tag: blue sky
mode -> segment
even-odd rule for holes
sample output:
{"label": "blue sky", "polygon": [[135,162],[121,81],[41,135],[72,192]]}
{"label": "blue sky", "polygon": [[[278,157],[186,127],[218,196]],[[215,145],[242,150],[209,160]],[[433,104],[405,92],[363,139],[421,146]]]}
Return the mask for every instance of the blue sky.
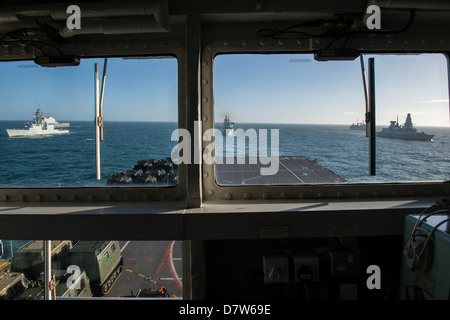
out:
{"label": "blue sky", "polygon": [[[214,83],[215,121],[222,122],[225,113],[229,113],[232,121],[251,123],[301,123],[324,124],[350,124],[364,119],[365,101],[359,60],[339,62],[316,62],[311,55],[278,54],[274,55],[252,54],[218,55],[214,62]],[[0,63],[0,80],[2,120],[31,120],[36,107],[62,121],[92,120],[94,113],[94,64],[98,63],[101,82],[104,59],[84,59],[79,67],[49,68],[40,67],[29,61]],[[447,59],[442,55],[437,55],[375,56],[377,125],[387,125],[398,116],[401,123],[408,113],[412,113],[413,121],[417,126],[449,126]],[[104,103],[104,120],[145,121],[178,121],[178,103],[177,62],[175,58],[161,59],[133,59],[109,58]],[[365,56],[366,69],[369,56]]]}
{"label": "blue sky", "polygon": [[[311,55],[290,55],[238,54],[240,55],[220,55],[215,58],[214,67],[215,122],[223,121],[224,113],[229,113],[232,121],[249,123],[256,122],[334,124],[350,124],[364,119],[365,104],[360,60],[320,62],[315,61]],[[376,55],[375,61],[377,125],[387,125],[399,115],[399,121],[403,123],[407,113],[411,113],[414,123],[418,126],[449,126],[448,80],[447,71],[447,59],[442,55]],[[369,56],[364,56],[365,66],[367,72]]]}
{"label": "blue sky", "polygon": [[[104,59],[84,59],[78,67],[43,68],[27,61],[21,62],[1,62],[0,67],[0,73],[2,98],[1,105],[3,120],[31,120],[35,110],[39,104],[43,113],[52,115],[58,120],[93,120],[94,114],[94,64],[99,63],[99,84],[100,90],[103,72]],[[105,121],[178,121],[178,103],[177,62],[175,58],[159,59],[134,59],[108,58],[105,92],[103,104],[103,113]]]}

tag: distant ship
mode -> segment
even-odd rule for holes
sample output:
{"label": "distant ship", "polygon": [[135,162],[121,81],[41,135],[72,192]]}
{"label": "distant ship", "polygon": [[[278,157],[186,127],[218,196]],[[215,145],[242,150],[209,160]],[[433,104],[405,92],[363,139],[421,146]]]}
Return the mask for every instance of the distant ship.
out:
{"label": "distant ship", "polygon": [[423,132],[417,132],[417,129],[413,125],[410,112],[408,113],[404,125],[400,126],[398,121],[390,121],[390,126],[387,128],[383,128],[382,131],[377,133],[377,136],[381,137],[399,139],[409,140],[430,141],[433,139],[434,135],[427,134]]}
{"label": "distant ship", "polygon": [[355,124],[354,122],[350,127],[350,129],[353,130],[365,130],[366,128],[366,124],[363,122],[358,122]]}
{"label": "distant ship", "polygon": [[222,131],[224,135],[231,136],[234,134],[234,122],[231,122],[229,116],[227,115],[225,115],[225,118],[223,123],[223,127]]}
{"label": "distant ship", "polygon": [[24,129],[6,129],[7,133],[9,137],[22,137],[43,136],[59,134],[66,134],[70,132],[68,130],[56,129],[55,126],[56,120],[52,117],[45,117],[43,113],[40,110],[38,107],[33,117],[33,122],[27,122]]}

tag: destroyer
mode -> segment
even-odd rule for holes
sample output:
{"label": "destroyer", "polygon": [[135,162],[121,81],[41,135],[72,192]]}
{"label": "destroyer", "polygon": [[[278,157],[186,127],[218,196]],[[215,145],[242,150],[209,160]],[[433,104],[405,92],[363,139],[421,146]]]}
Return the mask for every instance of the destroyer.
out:
{"label": "destroyer", "polygon": [[434,135],[427,134],[423,132],[417,132],[417,129],[413,125],[410,112],[408,113],[404,125],[400,126],[397,118],[397,121],[390,121],[390,126],[387,128],[383,128],[382,131],[377,133],[377,136],[381,137],[398,139],[409,140],[430,141],[433,139]]}
{"label": "destroyer", "polygon": [[69,130],[55,129],[55,125],[56,121],[53,117],[45,117],[43,113],[40,110],[38,107],[33,117],[33,121],[25,123],[25,129],[6,129],[7,133],[9,137],[22,137],[43,136],[59,134],[65,134],[69,133]]}

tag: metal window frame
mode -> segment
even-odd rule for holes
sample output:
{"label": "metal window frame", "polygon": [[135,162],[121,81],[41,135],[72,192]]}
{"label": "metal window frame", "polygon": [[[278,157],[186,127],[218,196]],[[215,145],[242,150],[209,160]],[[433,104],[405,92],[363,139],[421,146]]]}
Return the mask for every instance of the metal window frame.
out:
{"label": "metal window frame", "polygon": [[[416,182],[356,183],[334,184],[300,185],[290,185],[224,186],[218,185],[215,180],[215,169],[214,164],[210,165],[202,162],[202,189],[204,201],[229,200],[277,200],[325,199],[361,199],[368,198],[379,199],[405,197],[413,197],[448,196],[450,192],[450,184],[443,182]],[[213,41],[205,45],[202,51],[201,69],[201,89],[202,93],[201,104],[202,135],[209,129],[214,129],[214,94],[213,90],[214,84],[213,65],[215,57],[220,54],[256,54],[260,53],[269,54],[296,53],[313,53],[314,47],[310,41],[304,41],[292,39],[272,39],[252,40],[239,39],[231,40]],[[374,50],[369,53],[400,53],[396,50],[384,51]],[[448,57],[448,52],[424,51],[418,53],[441,53]],[[414,50],[399,52],[405,54],[418,52]]]}
{"label": "metal window frame", "polygon": [[[0,204],[15,203],[79,203],[83,202],[92,203],[104,203],[138,201],[144,202],[155,201],[182,201],[186,199],[187,181],[186,175],[187,167],[180,163],[178,185],[171,187],[119,186],[107,186],[97,187],[80,186],[68,187],[56,187],[0,188]],[[104,58],[156,56],[166,55],[175,57],[177,61],[178,105],[178,127],[184,129],[187,125],[186,120],[185,59],[185,47],[177,41],[155,41],[151,42],[135,42],[95,43],[87,43],[71,47],[71,53],[80,55],[82,59],[93,58]],[[35,53],[31,52],[26,56],[22,57],[14,55],[14,59],[5,59],[1,61],[27,60],[32,59]]]}

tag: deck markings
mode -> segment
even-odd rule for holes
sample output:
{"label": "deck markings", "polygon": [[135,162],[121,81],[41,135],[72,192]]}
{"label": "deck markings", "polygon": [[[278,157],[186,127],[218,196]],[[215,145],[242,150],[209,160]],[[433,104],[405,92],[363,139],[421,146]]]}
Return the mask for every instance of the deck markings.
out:
{"label": "deck markings", "polygon": [[303,184],[305,184],[305,183],[302,179],[286,166],[283,162],[279,161],[277,160],[279,159],[276,159],[279,163],[280,164],[285,168],[294,176]]}
{"label": "deck markings", "polygon": [[10,262],[6,261],[8,262],[4,262],[4,263],[0,265],[0,269],[2,269],[6,267],[10,264],[12,263]]}
{"label": "deck markings", "polygon": [[125,248],[129,245],[130,241],[127,241],[121,248],[120,252],[123,252]]}
{"label": "deck markings", "polygon": [[[155,274],[159,274],[163,265],[168,265],[170,273],[171,273],[172,277],[162,278],[157,278],[157,280],[168,281],[174,281],[180,290],[182,292],[182,286],[181,284],[182,278],[179,277],[174,266],[173,261],[175,260],[179,261],[183,259],[179,258],[172,258],[172,251],[175,241],[171,241],[168,246],[162,258],[161,257],[161,262]],[[138,272],[137,275],[155,284],[159,283],[152,278],[154,277],[148,277]],[[125,269],[126,272],[134,273],[134,271],[129,269]],[[132,261],[137,260],[134,258],[130,258],[126,259]],[[152,258],[144,258],[144,260],[152,260]],[[128,245],[129,241],[124,246]],[[176,294],[171,296],[176,297]]]}
{"label": "deck markings", "polygon": [[175,241],[171,241],[167,248],[163,258],[161,258],[161,262],[156,273],[158,275],[163,265],[168,264],[169,270],[176,284],[180,290],[181,292],[182,290],[182,286],[180,280],[180,278],[177,273],[173,263],[172,251]]}

